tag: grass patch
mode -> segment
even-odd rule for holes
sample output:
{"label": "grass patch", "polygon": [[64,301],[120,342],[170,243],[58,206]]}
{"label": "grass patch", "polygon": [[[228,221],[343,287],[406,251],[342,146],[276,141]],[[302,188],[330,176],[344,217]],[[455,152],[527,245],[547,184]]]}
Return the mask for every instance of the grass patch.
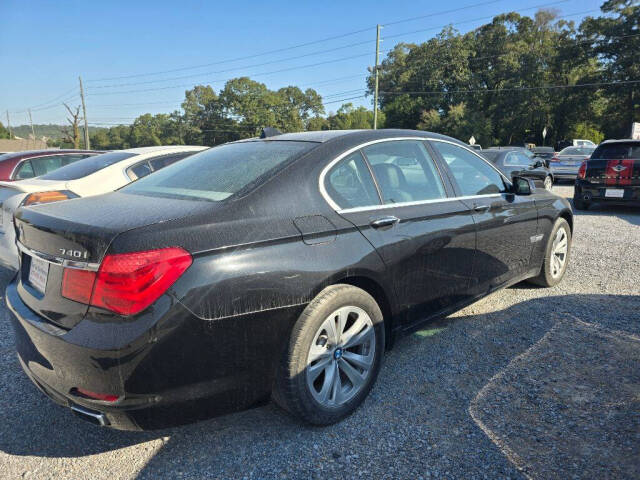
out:
{"label": "grass patch", "polygon": [[429,329],[420,330],[416,332],[415,331],[415,335],[424,338],[435,336],[445,330],[445,328],[431,328]]}

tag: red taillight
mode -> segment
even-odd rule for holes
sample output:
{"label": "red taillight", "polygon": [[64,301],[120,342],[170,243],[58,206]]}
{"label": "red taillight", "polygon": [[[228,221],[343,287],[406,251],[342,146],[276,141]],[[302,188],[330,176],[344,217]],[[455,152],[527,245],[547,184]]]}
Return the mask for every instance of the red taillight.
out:
{"label": "red taillight", "polygon": [[112,403],[117,401],[119,398],[119,396],[110,394],[98,393],[83,389],[79,388],[75,388],[75,391],[83,396],[91,399],[103,401]]}
{"label": "red taillight", "polygon": [[561,160],[555,156],[554,156],[548,161],[553,162],[558,162]]}
{"label": "red taillight", "polygon": [[585,160],[580,166],[578,172],[577,177],[581,179],[584,179],[586,175],[587,163]]}
{"label": "red taillight", "polygon": [[192,256],[180,247],[173,247],[162,249],[131,253],[106,255],[97,273],[82,270],[66,269],[63,276],[62,295],[75,301],[110,310],[122,315],[133,315],[143,310],[160,297],[184,272],[192,263]]}

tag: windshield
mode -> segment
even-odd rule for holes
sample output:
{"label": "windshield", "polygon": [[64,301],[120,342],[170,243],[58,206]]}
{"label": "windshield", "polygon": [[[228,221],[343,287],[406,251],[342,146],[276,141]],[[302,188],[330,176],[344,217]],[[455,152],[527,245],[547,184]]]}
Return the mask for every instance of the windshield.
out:
{"label": "windshield", "polygon": [[619,143],[601,144],[591,157],[593,159],[609,159],[613,160],[620,159],[640,159],[640,142],[629,142],[627,143],[621,142]]}
{"label": "windshield", "polygon": [[559,155],[569,155],[584,156],[588,156],[592,154],[595,149],[594,147],[583,146],[585,147],[568,147],[560,151]]}
{"label": "windshield", "polygon": [[69,165],[60,168],[38,178],[46,180],[57,180],[59,181],[74,180],[87,176],[116,163],[134,156],[134,153],[119,151],[112,152],[86,158],[75,162]]}
{"label": "windshield", "polygon": [[225,144],[194,155],[139,180],[123,188],[121,192],[174,198],[199,199],[214,201],[221,201],[257,182],[268,177],[285,164],[315,147],[318,143],[287,141],[252,141],[245,142]]}

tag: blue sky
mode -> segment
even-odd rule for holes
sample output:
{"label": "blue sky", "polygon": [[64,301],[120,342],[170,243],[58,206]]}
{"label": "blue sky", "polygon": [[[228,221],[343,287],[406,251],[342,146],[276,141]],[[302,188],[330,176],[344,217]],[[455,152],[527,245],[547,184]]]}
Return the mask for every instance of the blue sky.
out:
{"label": "blue sky", "polygon": [[[509,10],[532,16],[538,6],[547,5],[577,23],[587,15],[596,15],[602,0],[451,0],[447,2],[393,1],[318,1],[224,2],[185,0],[179,1],[57,1],[1,0],[0,8],[0,121],[6,123],[5,110],[9,109],[13,125],[28,123],[26,108],[31,107],[34,123],[64,123],[65,111],[60,102],[67,99],[71,106],[78,105],[78,75],[82,75],[86,90],[88,118],[94,124],[129,123],[139,114],[169,112],[179,107],[186,89],[195,84],[210,84],[218,91],[227,79],[246,75],[275,89],[288,85],[314,88],[325,97],[327,111],[335,111],[345,99],[364,94],[367,67],[374,63],[375,24],[387,24],[413,17],[424,17],[384,26],[382,50],[387,50],[397,43],[426,41],[449,23],[463,33],[489,21],[492,16]],[[279,52],[268,52],[337,36],[341,37]],[[371,105],[371,97],[348,100],[357,105]]]}

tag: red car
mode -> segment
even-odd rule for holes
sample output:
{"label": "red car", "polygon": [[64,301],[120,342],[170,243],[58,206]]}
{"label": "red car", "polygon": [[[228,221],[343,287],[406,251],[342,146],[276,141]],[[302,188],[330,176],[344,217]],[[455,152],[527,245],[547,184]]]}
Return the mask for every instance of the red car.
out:
{"label": "red car", "polygon": [[0,181],[10,181],[26,179],[40,176],[81,159],[97,154],[104,153],[99,151],[83,150],[64,150],[43,150],[12,152],[0,155]]}

